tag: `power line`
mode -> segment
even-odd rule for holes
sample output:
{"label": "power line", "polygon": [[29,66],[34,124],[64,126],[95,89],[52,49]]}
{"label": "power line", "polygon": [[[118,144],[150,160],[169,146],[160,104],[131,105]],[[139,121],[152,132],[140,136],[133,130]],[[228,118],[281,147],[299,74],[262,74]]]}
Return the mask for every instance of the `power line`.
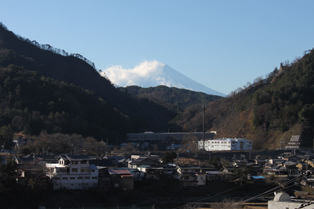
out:
{"label": "power line", "polygon": [[[294,185],[287,187],[285,187],[289,184],[294,182],[299,178],[303,176],[301,175],[298,176],[284,183],[280,186],[277,186],[260,194],[253,197],[247,199],[243,201],[236,203],[230,207],[234,207],[240,204],[242,204],[249,201],[256,199],[259,197],[266,195],[275,191],[279,189],[292,187]],[[223,194],[238,188],[248,184],[250,183],[245,183],[247,184],[244,184],[222,192],[215,195],[198,200],[191,203],[197,203],[213,197]],[[184,205],[174,208],[174,209],[183,207],[190,204],[184,204]]]}

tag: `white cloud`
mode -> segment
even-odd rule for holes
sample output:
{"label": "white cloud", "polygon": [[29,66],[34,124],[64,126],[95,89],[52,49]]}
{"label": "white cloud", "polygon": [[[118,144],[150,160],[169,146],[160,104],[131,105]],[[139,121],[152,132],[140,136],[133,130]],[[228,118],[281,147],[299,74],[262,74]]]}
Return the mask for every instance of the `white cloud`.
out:
{"label": "white cloud", "polygon": [[160,81],[158,83],[158,80],[158,79],[162,72],[165,65],[165,64],[159,62],[155,60],[153,61],[145,61],[143,62],[131,69],[126,69],[119,65],[113,66],[103,70],[103,71],[104,72],[100,73],[103,77],[104,74],[109,78],[112,83],[118,86],[124,86],[122,87],[133,85],[138,85],[144,87],[148,87],[153,86],[157,84],[158,85],[160,85]]}

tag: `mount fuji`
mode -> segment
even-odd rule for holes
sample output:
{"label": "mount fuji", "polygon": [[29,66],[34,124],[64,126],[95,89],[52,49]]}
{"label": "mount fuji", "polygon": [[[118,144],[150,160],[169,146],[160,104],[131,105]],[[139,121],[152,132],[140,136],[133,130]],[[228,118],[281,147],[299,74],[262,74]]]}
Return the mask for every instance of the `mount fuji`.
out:
{"label": "mount fuji", "polygon": [[167,65],[156,61],[146,61],[131,69],[123,69],[122,66],[114,66],[106,69],[99,74],[108,78],[113,83],[118,86],[124,87],[134,85],[146,88],[149,87],[153,87],[161,85],[183,89],[186,89],[194,91],[201,92],[211,95],[226,96],[226,95],[210,88],[191,79]]}

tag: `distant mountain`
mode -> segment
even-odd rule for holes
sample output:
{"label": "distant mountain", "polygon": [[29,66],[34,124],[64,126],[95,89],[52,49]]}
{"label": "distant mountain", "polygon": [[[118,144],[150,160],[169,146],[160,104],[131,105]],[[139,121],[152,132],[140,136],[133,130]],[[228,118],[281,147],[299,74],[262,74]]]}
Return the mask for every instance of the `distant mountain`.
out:
{"label": "distant mountain", "polygon": [[226,96],[226,95],[210,88],[191,79],[167,65],[164,65],[163,71],[157,79],[162,82],[161,83],[160,85],[164,85],[170,87],[174,87],[191,90],[199,92],[202,92],[211,95]]}
{"label": "distant mountain", "polygon": [[167,65],[159,62],[155,60],[156,61],[146,61],[137,66],[132,69],[124,69],[120,66],[116,66],[106,69],[102,72],[100,74],[105,77],[108,77],[115,85],[123,87],[130,86],[139,86],[145,88],[160,86],[175,87],[181,89],[185,89],[205,93],[209,95],[226,96],[226,95],[210,88],[191,79]]}

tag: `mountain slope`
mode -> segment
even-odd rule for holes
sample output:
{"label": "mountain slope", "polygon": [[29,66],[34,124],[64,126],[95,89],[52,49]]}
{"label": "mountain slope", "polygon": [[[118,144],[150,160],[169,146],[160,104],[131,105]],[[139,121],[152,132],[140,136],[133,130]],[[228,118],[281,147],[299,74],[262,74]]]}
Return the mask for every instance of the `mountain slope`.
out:
{"label": "mountain slope", "polygon": [[132,126],[128,129],[135,132],[148,130],[157,131],[163,131],[167,130],[167,123],[175,117],[176,113],[146,100],[139,100],[134,96],[118,90],[112,85],[110,81],[100,76],[91,63],[81,55],[75,54],[68,54],[63,50],[55,49],[49,45],[39,45],[36,41],[32,41],[17,36],[6,28],[3,24],[0,24],[0,67],[6,67],[11,64],[22,66],[27,70],[36,71],[42,75],[48,77],[84,88],[93,92],[95,96],[100,97],[110,105],[129,117]]}
{"label": "mountain slope", "polygon": [[[212,102],[207,106],[206,113],[206,129],[218,131],[217,137],[232,137],[247,138],[253,141],[254,149],[269,148],[277,148],[285,146],[280,142],[285,138],[286,143],[290,139],[292,135],[301,135],[301,146],[306,147],[313,147],[314,125],[314,99],[313,95],[314,91],[314,49],[312,49],[300,59],[296,60],[290,64],[285,65],[281,64],[280,70],[275,69],[266,79],[260,80],[248,87],[226,98]],[[200,126],[202,118],[202,113],[200,112],[189,118],[188,110],[185,110],[183,115],[188,115],[180,121],[176,124],[184,125],[189,130],[201,130]]]}
{"label": "mountain slope", "polygon": [[181,112],[186,108],[193,105],[205,105],[209,103],[222,97],[214,95],[210,95],[200,92],[190,91],[192,90],[181,89],[174,87],[161,86],[145,88],[140,87],[136,86],[129,86],[124,88],[120,87],[120,89],[127,92],[140,98],[147,98],[159,104],[167,106],[169,108],[176,108],[173,106],[179,107]]}
{"label": "mountain slope", "polygon": [[30,71],[26,70],[22,67],[18,67],[13,64],[5,68],[0,68],[0,127],[10,126],[15,133],[22,132],[29,135],[39,135],[43,129],[49,133],[59,133],[69,134],[76,133],[87,137],[92,136],[98,140],[107,138],[113,143],[112,139],[122,139],[126,134],[130,125],[128,118],[112,108],[100,98],[95,96],[89,91],[76,86],[61,82],[42,76],[37,71]]}

